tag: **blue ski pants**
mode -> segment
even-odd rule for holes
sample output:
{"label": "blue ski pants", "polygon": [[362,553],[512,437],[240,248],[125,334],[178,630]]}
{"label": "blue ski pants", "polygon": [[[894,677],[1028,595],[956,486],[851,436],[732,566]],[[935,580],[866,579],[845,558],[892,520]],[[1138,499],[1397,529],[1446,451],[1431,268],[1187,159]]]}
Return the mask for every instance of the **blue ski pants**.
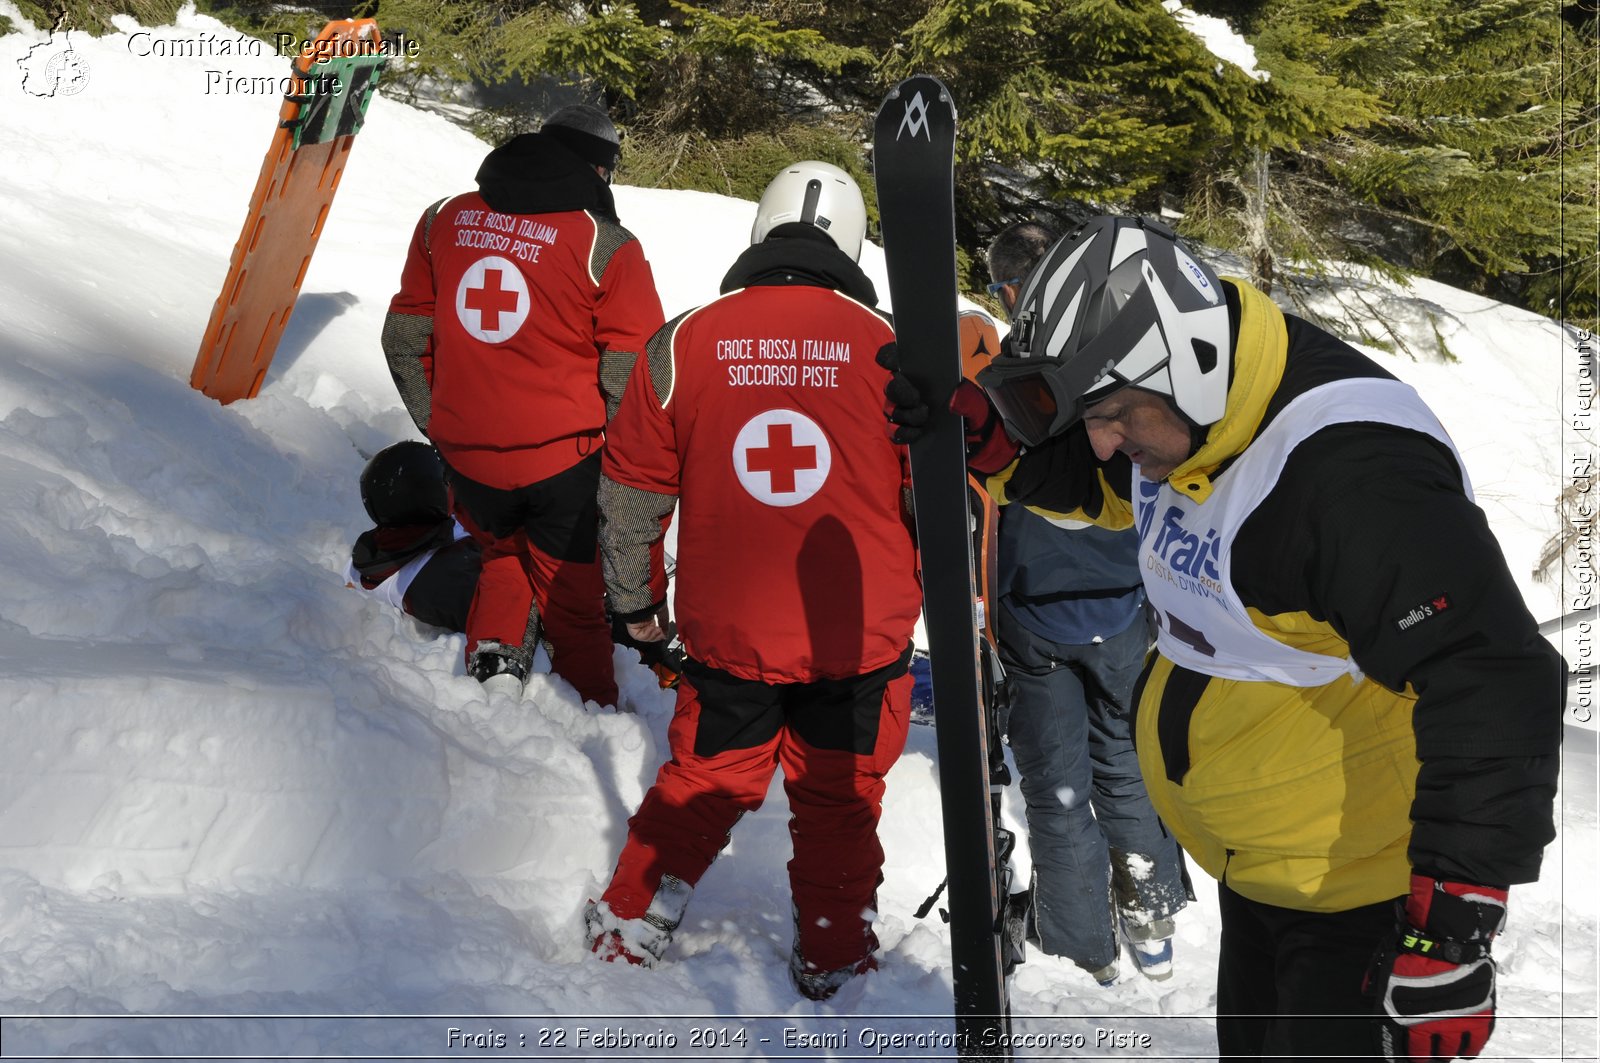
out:
{"label": "blue ski pants", "polygon": [[999,644],[1009,683],[1009,710],[1001,723],[1020,775],[1033,869],[1033,905],[1041,949],[1096,972],[1120,955],[1114,915],[1133,925],[1171,917],[1188,902],[1179,848],[1152,808],[1133,749],[1131,691],[1142,668],[1148,644],[1146,625],[1140,617],[1125,631],[1093,645],[1062,645],[1027,630],[1003,606],[999,612]]}

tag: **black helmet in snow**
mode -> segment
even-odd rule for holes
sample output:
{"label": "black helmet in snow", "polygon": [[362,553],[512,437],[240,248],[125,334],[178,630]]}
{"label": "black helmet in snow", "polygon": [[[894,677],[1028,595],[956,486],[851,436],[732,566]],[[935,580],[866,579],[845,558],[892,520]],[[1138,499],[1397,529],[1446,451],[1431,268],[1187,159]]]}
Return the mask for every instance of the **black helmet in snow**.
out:
{"label": "black helmet in snow", "polygon": [[1222,419],[1230,380],[1232,341],[1229,314],[1220,282],[1211,269],[1189,253],[1170,228],[1151,219],[1103,216],[1092,220],[1057,242],[1026,276],[1016,303],[1008,349],[977,378],[998,409],[1012,438],[1034,446],[1078,423],[1087,407],[1130,385],[1160,394],[1191,424],[1200,428]]}
{"label": "black helmet in snow", "polygon": [[443,462],[433,446],[419,441],[406,441],[391,445],[378,452],[367,464],[360,477],[360,491],[363,504],[370,518],[378,525],[400,525],[434,523],[449,516]]}

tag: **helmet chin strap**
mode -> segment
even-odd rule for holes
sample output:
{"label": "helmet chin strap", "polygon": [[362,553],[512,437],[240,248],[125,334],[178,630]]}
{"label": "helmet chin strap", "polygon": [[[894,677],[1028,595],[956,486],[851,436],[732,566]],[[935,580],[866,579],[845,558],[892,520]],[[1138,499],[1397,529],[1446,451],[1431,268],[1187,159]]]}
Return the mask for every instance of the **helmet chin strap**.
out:
{"label": "helmet chin strap", "polygon": [[1172,397],[1158,392],[1165,401],[1168,407],[1183,423],[1188,429],[1190,444],[1185,460],[1194,456],[1204,444],[1209,432],[1210,425],[1200,425],[1180,410]]}
{"label": "helmet chin strap", "polygon": [[1168,408],[1188,429],[1190,444],[1185,460],[1194,456],[1204,444],[1209,433],[1210,425],[1200,425],[1178,408],[1173,397],[1163,392],[1151,390],[1151,393],[1157,395],[1164,400]]}

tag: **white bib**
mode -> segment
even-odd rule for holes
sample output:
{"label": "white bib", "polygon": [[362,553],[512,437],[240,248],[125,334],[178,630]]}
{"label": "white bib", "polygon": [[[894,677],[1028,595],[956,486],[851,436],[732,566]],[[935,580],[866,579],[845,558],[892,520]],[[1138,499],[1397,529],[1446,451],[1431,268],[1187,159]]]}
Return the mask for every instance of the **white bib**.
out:
{"label": "white bib", "polygon": [[[1178,665],[1210,676],[1308,687],[1324,685],[1343,675],[1361,676],[1354,661],[1296,649],[1269,636],[1254,624],[1232,585],[1232,550],[1239,528],[1275,486],[1292,449],[1322,428],[1341,423],[1372,422],[1420,431],[1448,445],[1456,458],[1469,499],[1472,494],[1460,456],[1442,426],[1410,386],[1395,380],[1357,378],[1325,384],[1293,399],[1218,479],[1203,504],[1184,497],[1169,482],[1149,483],[1134,467],[1134,492],[1142,577],[1159,622],[1158,650]],[[1296,528],[1284,528],[1284,536],[1295,535]]]}

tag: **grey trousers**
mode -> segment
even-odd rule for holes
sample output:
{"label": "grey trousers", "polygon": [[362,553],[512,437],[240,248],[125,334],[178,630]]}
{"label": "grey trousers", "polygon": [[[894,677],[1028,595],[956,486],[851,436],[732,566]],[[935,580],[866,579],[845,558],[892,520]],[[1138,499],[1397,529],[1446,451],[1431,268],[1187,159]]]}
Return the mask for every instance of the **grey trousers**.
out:
{"label": "grey trousers", "polygon": [[1131,691],[1141,669],[1148,644],[1145,623],[1137,619],[1126,631],[1093,645],[1061,645],[1032,633],[1001,607],[998,640],[1010,687],[1009,713],[1002,725],[1019,771],[1034,869],[1033,898],[1041,949],[1095,971],[1111,963],[1119,954],[1115,917],[1133,925],[1171,917],[1188,902],[1179,848],[1152,808],[1133,749]]}

